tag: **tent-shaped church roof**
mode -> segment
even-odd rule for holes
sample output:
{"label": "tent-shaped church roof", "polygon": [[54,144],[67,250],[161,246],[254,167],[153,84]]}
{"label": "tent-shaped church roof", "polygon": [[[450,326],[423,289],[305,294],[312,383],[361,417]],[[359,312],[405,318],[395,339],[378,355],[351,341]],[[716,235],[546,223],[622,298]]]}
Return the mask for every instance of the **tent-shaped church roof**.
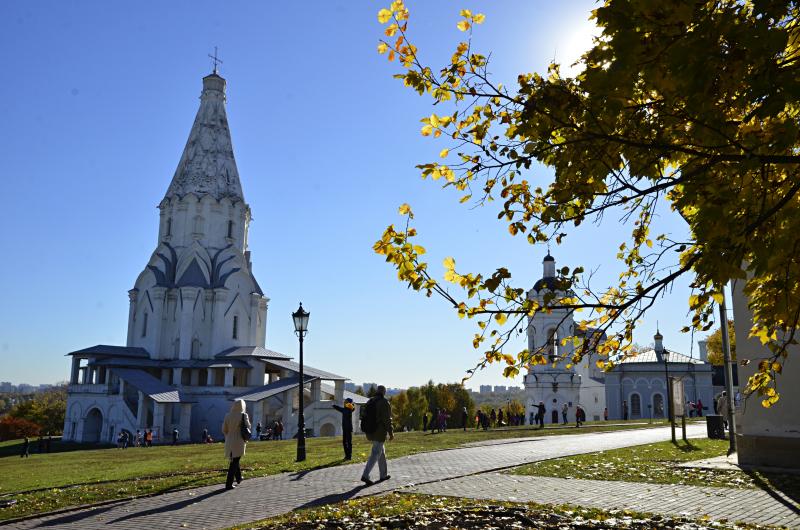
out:
{"label": "tent-shaped church roof", "polygon": [[226,197],[236,200],[244,200],[237,167],[234,156],[225,106],[225,96],[226,80],[216,73],[204,77],[200,105],[179,163],[165,197],[182,196],[193,193],[199,196],[209,194],[218,200]]}

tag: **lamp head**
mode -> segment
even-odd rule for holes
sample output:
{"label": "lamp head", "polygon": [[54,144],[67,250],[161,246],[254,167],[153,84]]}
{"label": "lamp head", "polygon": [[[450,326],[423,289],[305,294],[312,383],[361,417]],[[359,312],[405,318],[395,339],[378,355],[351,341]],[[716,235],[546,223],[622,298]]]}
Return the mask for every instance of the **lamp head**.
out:
{"label": "lamp head", "polygon": [[306,312],[303,308],[301,302],[298,310],[292,314],[292,316],[296,333],[301,334],[305,334],[308,330],[308,323],[310,312]]}

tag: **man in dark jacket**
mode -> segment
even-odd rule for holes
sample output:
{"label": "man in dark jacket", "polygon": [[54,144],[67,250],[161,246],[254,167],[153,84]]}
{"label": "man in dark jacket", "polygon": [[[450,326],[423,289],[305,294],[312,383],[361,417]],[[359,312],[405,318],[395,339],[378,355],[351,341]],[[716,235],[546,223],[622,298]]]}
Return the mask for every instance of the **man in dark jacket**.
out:
{"label": "man in dark jacket", "polygon": [[540,401],[537,407],[537,415],[536,419],[539,426],[539,428],[544,428],[544,418],[546,411],[544,403]]}
{"label": "man in dark jacket", "polygon": [[352,435],[353,429],[352,416],[354,408],[353,401],[350,397],[344,400],[344,406],[342,407],[334,404],[333,408],[340,412],[342,416],[341,425],[342,425],[343,443],[343,447],[345,456],[345,460],[351,460],[352,456]]}
{"label": "man in dark jacket", "polygon": [[382,385],[377,387],[377,393],[361,410],[362,418],[369,417],[370,411],[374,409],[375,421],[374,430],[365,433],[368,440],[372,442],[372,451],[362,474],[361,480],[367,485],[372,485],[373,481],[369,477],[372,468],[378,463],[381,482],[389,479],[384,446],[386,439],[393,440],[393,430],[391,420],[392,415],[390,402],[385,398],[386,389]]}

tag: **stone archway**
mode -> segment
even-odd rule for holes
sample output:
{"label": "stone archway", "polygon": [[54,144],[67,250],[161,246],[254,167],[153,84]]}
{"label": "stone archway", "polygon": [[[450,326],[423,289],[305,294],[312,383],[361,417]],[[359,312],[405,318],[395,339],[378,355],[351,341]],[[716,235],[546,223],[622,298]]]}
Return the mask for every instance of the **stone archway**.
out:
{"label": "stone archway", "polygon": [[101,433],[103,422],[103,418],[102,414],[98,408],[92,408],[86,416],[84,423],[83,432],[81,441],[89,443],[99,443],[101,440]]}
{"label": "stone archway", "polygon": [[335,426],[331,423],[325,423],[320,429],[319,435],[322,437],[328,437],[335,436],[336,432]]}

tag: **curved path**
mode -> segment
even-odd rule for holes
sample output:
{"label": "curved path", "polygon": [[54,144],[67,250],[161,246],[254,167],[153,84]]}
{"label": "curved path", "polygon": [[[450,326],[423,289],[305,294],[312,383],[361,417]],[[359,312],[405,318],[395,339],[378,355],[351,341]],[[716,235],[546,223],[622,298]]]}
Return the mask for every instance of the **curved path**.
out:
{"label": "curved path", "polygon": [[[669,428],[647,429],[520,439],[514,443],[504,440],[500,443],[418,454],[390,460],[389,464],[390,480],[365,489],[359,481],[363,463],[297,473],[277,475],[246,480],[236,490],[226,491],[220,486],[211,486],[125,501],[12,523],[0,526],[8,529],[61,528],[89,530],[113,528],[117,530],[149,528],[172,529],[219,529],[277,515],[294,509],[427,484],[493,471],[551,458],[655,442],[669,439]],[[691,437],[705,436],[705,425],[689,425],[686,430]],[[387,443],[387,452],[391,457],[391,443]],[[559,502],[570,502],[567,497]]]}

